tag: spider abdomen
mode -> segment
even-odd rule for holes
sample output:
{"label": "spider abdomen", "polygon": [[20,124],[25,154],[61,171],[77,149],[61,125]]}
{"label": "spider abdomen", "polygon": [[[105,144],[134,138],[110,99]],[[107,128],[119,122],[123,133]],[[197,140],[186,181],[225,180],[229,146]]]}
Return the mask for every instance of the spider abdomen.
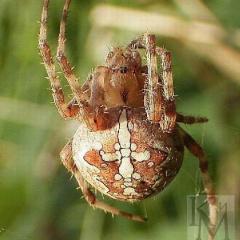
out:
{"label": "spider abdomen", "polygon": [[82,123],[74,136],[72,146],[74,162],[84,178],[89,183],[100,192],[116,199],[128,201],[140,200],[160,191],[174,178],[181,166],[183,155],[183,149],[177,129],[173,134],[163,134],[159,129],[158,124],[148,124],[144,111],[129,109],[116,110],[119,117],[114,127],[101,131],[91,131]]}

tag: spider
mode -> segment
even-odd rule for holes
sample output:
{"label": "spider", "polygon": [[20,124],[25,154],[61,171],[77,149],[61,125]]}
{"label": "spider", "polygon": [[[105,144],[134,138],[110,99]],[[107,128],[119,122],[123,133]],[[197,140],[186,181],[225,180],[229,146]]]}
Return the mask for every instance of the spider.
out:
{"label": "spider", "polygon": [[[171,53],[163,48],[156,46],[155,36],[147,33],[132,41],[125,47],[117,47],[108,53],[105,66],[97,66],[93,72],[81,87],[65,54],[65,29],[70,0],[65,0],[60,26],[56,58],[73,93],[74,97],[70,102],[66,103],[61,84],[56,72],[54,63],[47,40],[47,20],[49,0],[44,0],[41,18],[39,41],[40,53],[50,81],[54,102],[61,116],[65,119],[75,119],[79,121],[79,127],[72,139],[66,144],[60,154],[63,165],[69,170],[76,179],[85,199],[91,206],[101,209],[114,215],[119,215],[135,221],[145,221],[144,217],[124,212],[97,199],[92,191],[91,187],[108,196],[117,200],[132,202],[142,200],[163,190],[176,176],[181,166],[184,152],[184,145],[199,161],[199,165],[208,201],[211,222],[213,225],[216,217],[216,200],[213,186],[208,171],[208,163],[204,152],[200,145],[185,131],[180,127],[180,123],[190,124],[207,122],[207,118],[201,117],[185,116],[176,112],[172,72]],[[142,64],[140,51],[145,51],[147,59],[147,65]],[[162,72],[158,73],[158,57],[160,60]]]}

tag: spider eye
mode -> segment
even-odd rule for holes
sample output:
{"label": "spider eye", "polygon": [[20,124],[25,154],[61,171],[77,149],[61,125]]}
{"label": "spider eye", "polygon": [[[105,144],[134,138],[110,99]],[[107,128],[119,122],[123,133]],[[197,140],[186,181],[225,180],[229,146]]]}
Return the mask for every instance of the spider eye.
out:
{"label": "spider eye", "polygon": [[114,54],[111,50],[110,52],[109,52],[107,57],[110,58],[112,58]]}
{"label": "spider eye", "polygon": [[126,66],[121,67],[119,69],[121,74],[122,73],[127,73],[128,69]]}

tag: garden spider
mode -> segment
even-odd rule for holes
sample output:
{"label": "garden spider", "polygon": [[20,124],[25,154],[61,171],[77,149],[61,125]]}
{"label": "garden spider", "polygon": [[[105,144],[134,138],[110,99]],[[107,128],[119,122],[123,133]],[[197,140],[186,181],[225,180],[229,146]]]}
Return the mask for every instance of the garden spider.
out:
{"label": "garden spider", "polygon": [[[178,173],[182,163],[184,149],[185,145],[191,153],[199,159],[199,164],[209,205],[211,225],[213,230],[216,219],[216,202],[214,190],[208,172],[208,164],[204,152],[194,139],[181,128],[178,123],[184,123],[189,124],[206,122],[207,118],[184,116],[176,112],[172,73],[171,53],[164,49],[156,46],[155,36],[147,33],[133,41],[124,48],[115,48],[107,55],[106,66],[98,66],[83,85],[80,85],[65,55],[65,29],[70,0],[65,0],[60,28],[56,58],[73,93],[74,97],[70,102],[66,104],[60,81],[57,75],[47,40],[47,17],[49,0],[44,0],[41,21],[39,39],[39,48],[51,85],[54,102],[61,116],[65,119],[77,119],[79,123],[79,128],[73,137],[62,150],[60,155],[63,164],[75,177],[86,200],[91,206],[102,209],[114,215],[120,215],[136,221],[145,221],[143,217],[121,211],[98,200],[90,189],[89,185],[106,195],[118,200],[129,201],[131,202],[144,199],[164,189]],[[140,49],[145,50],[147,57],[147,65],[142,65]],[[158,56],[161,60],[162,73],[158,74]]]}

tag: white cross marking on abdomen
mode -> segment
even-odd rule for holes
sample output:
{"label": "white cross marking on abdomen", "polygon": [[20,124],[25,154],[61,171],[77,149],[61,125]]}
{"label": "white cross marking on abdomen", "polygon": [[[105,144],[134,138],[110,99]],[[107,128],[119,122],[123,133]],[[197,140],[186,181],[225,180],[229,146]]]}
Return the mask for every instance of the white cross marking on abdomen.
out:
{"label": "white cross marking on abdomen", "polygon": [[137,161],[144,161],[150,159],[150,152],[146,150],[143,152],[134,152],[137,148],[136,144],[131,142],[131,135],[129,129],[133,126],[127,121],[126,110],[123,110],[120,116],[119,121],[118,128],[117,126],[118,132],[118,143],[115,144],[114,147],[116,151],[113,153],[105,153],[104,151],[100,151],[103,160],[107,161],[111,161],[120,160],[119,173],[115,175],[115,180],[120,180],[122,177],[124,180],[124,195],[130,195],[137,194],[132,186],[132,177],[136,179],[140,179],[141,177],[139,173],[134,172],[134,168],[131,162],[131,157]]}

